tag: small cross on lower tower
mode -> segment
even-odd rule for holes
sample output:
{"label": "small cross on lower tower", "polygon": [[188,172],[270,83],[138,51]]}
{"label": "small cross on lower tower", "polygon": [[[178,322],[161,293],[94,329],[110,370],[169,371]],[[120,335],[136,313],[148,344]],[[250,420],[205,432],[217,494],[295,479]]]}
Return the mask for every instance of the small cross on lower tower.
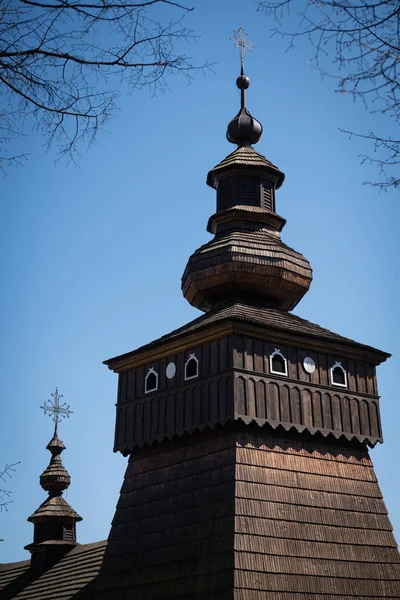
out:
{"label": "small cross on lower tower", "polygon": [[57,426],[63,417],[69,418],[70,414],[74,412],[70,410],[70,406],[65,403],[60,404],[60,400],[64,396],[58,392],[57,386],[55,389],[55,393],[51,394],[54,400],[53,401],[49,400],[47,401],[51,404],[47,405],[45,401],[43,406],[39,407],[43,409],[45,414],[49,413],[49,415],[53,420],[55,424],[55,431],[57,431]]}

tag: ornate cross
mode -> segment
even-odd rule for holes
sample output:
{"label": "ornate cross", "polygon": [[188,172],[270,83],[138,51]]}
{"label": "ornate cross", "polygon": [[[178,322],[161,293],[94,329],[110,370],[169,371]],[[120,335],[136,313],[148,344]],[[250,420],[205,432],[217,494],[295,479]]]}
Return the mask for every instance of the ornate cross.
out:
{"label": "ornate cross", "polygon": [[69,418],[70,414],[74,412],[70,410],[70,406],[65,403],[60,404],[60,399],[64,396],[58,393],[58,389],[56,386],[55,393],[51,394],[54,400],[48,400],[49,404],[43,403],[45,404],[39,408],[43,409],[45,414],[49,413],[49,415],[53,420],[55,424],[55,429],[57,432],[57,425],[61,420],[61,418],[65,417]]}
{"label": "ornate cross", "polygon": [[246,50],[252,51],[255,47],[251,42],[245,39],[248,34],[244,32],[242,27],[239,23],[239,28],[233,32],[233,36],[227,39],[232,42],[235,48],[239,48],[239,52],[241,63],[242,69],[244,64],[244,59]]}

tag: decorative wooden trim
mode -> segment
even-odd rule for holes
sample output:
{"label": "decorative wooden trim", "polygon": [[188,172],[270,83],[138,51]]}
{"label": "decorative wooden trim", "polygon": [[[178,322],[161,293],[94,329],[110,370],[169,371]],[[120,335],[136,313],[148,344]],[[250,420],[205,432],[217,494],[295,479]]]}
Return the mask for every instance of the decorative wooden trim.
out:
{"label": "decorative wooden trim", "polygon": [[[191,353],[186,361],[184,365],[184,381],[188,381],[199,377],[199,360],[196,355],[195,353]],[[187,373],[187,367],[190,361],[192,361],[193,359],[196,363],[196,374],[188,377],[186,373]]]}
{"label": "decorative wooden trim", "polygon": [[283,374],[266,373],[264,372],[246,369],[233,366],[232,371],[241,374],[249,375],[256,380],[270,380],[277,383],[282,382],[290,386],[294,386],[303,389],[309,389],[310,387],[333,393],[355,396],[369,401],[374,400],[380,400],[381,396],[376,394],[370,394],[367,392],[362,392],[354,390],[349,390],[349,388],[335,389],[330,384],[326,385],[314,382],[307,382],[287,376],[283,381],[281,377]]}
{"label": "decorative wooden trim", "polygon": [[[278,375],[287,377],[288,375],[287,360],[286,358],[279,349],[275,348],[275,349],[269,356],[270,373]],[[273,368],[273,357],[277,355],[279,356],[283,359],[285,371],[284,372],[276,371]]]}
{"label": "decorative wooden trim", "polygon": [[[145,377],[144,388],[144,394],[148,394],[152,392],[154,392],[158,390],[158,383],[159,377],[157,371],[152,367],[150,368],[149,368],[147,373]],[[152,373],[156,378],[156,382],[155,387],[148,389],[147,386],[147,381],[149,377]]]}
{"label": "decorative wooden trim", "polygon": [[[336,361],[329,369],[331,385],[334,386],[345,388],[347,388],[347,373],[341,363]],[[336,368],[340,368],[342,371],[344,375],[344,384],[340,383],[334,382],[333,377],[333,372]]]}

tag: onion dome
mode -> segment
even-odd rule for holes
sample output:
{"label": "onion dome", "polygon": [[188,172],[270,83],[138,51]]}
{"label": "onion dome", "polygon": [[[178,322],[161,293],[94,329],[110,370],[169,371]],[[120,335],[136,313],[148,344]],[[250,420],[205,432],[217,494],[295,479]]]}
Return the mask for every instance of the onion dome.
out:
{"label": "onion dome", "polygon": [[189,303],[206,312],[212,309],[217,305],[233,297],[247,301],[255,300],[259,304],[264,303],[286,311],[292,310],[308,290],[312,279],[312,271],[309,263],[302,254],[283,243],[280,238],[280,230],[286,222],[280,216],[269,213],[263,208],[237,205],[222,212],[218,212],[209,219],[208,230],[216,235],[212,240],[198,249],[190,257],[182,278],[182,291]]}
{"label": "onion dome", "polygon": [[70,484],[70,477],[62,463],[61,454],[65,447],[63,443],[59,438],[56,431],[53,437],[46,447],[52,454],[49,465],[41,475],[40,478],[40,484],[42,488],[50,493],[54,493],[61,492],[68,488]]}
{"label": "onion dome", "polygon": [[228,124],[226,136],[228,141],[239,146],[246,146],[257,143],[262,135],[263,129],[261,123],[251,115],[249,111],[246,107],[246,99],[245,92],[250,85],[250,79],[244,74],[242,66],[241,75],[236,79],[236,84],[241,93],[241,107],[239,112]]}

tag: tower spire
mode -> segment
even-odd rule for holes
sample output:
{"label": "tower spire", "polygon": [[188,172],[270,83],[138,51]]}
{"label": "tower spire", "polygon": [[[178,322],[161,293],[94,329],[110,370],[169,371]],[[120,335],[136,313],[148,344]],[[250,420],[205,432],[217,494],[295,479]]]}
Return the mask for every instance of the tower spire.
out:
{"label": "tower spire", "polygon": [[286,222],[276,211],[275,193],[284,181],[284,173],[264,156],[257,152],[252,145],[260,139],[263,126],[247,110],[245,91],[250,86],[250,80],[244,73],[244,56],[246,50],[251,50],[254,46],[246,40],[246,35],[241,25],[231,39],[240,52],[241,73],[236,82],[241,92],[241,107],[239,113],[230,122],[227,129],[227,140],[239,146],[208,173],[207,184],[217,191],[216,213],[210,217],[207,228],[215,237],[193,253],[188,262],[182,278],[182,291],[189,303],[202,310],[209,311],[221,305],[239,300],[276,307],[284,311],[292,310],[308,290],[312,279],[312,271],[309,263],[302,254],[287,246],[280,240],[280,233]]}
{"label": "tower spire", "polygon": [[71,507],[62,496],[64,490],[70,486],[70,477],[62,462],[61,453],[65,450],[65,446],[58,436],[58,424],[63,417],[69,417],[72,412],[66,403],[60,404],[61,395],[56,387],[55,393],[51,394],[53,401],[49,400],[49,406],[45,403],[41,408],[54,420],[54,435],[46,447],[51,454],[50,463],[40,476],[40,485],[48,493],[48,497],[28,519],[34,526],[34,542],[24,547],[31,552],[31,569],[35,576],[38,576],[57,562],[73,547],[77,544],[76,539],[76,522],[83,520]]}
{"label": "tower spire", "polygon": [[246,40],[247,35],[240,24],[239,27],[229,39],[239,50],[241,68],[240,75],[236,80],[236,84],[241,94],[241,105],[238,114],[232,119],[228,125],[226,136],[229,142],[242,146],[248,146],[258,142],[262,134],[263,129],[261,123],[251,115],[246,106],[246,91],[250,85],[250,79],[245,75],[244,68],[244,59],[246,50],[250,51],[256,47],[250,41]]}

